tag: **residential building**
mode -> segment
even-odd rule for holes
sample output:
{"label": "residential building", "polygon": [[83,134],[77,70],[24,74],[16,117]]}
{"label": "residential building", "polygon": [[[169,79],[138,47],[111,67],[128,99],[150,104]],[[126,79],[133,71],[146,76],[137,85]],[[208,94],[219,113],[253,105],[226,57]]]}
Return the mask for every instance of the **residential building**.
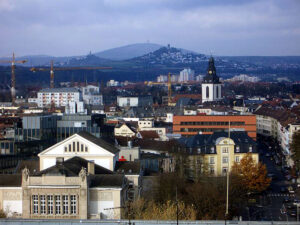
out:
{"label": "residential building", "polygon": [[182,82],[194,81],[194,70],[193,70],[189,68],[187,68],[183,69],[181,72],[180,70],[179,80],[177,81]]}
{"label": "residential building", "polygon": [[100,93],[100,88],[98,86],[92,85],[87,85],[83,87],[81,87],[82,95],[83,100],[85,104],[92,105],[103,105],[103,97]]}
{"label": "residential building", "polygon": [[49,106],[52,104],[54,104],[56,108],[57,107],[66,106],[71,102],[78,102],[82,100],[81,94],[77,89],[73,88],[47,88],[39,91],[37,95],[38,100],[37,100],[39,108],[40,107],[44,107]]}
{"label": "residential building", "polygon": [[153,100],[152,96],[147,96],[129,97],[131,96],[127,97],[117,96],[117,105],[120,107],[137,107],[152,106],[153,104]]}
{"label": "residential building", "polygon": [[221,81],[220,83],[219,78],[216,73],[216,69],[214,63],[214,59],[212,56],[209,60],[209,66],[208,64],[207,74],[204,78],[202,84],[202,103],[206,102],[217,101],[221,100],[222,98],[222,89],[221,91],[222,86]]}
{"label": "residential building", "polygon": [[200,135],[200,134],[190,137],[180,139],[179,142],[181,142],[185,148],[186,152],[189,156],[186,163],[187,167],[188,168],[184,168],[187,176],[190,178],[195,179],[199,178],[201,173],[207,173],[215,176],[226,175],[228,169],[231,170],[232,166],[235,162],[239,163],[242,158],[248,153],[249,153],[257,164],[259,161],[259,155],[257,149],[256,142],[243,131],[230,131],[230,135],[228,132],[215,132],[209,135]]}
{"label": "residential building", "polygon": [[128,123],[121,123],[123,124],[119,124],[115,127],[114,131],[114,135],[116,136],[131,137],[135,136],[137,131],[136,132],[136,128],[132,126]]}
{"label": "residential building", "polygon": [[174,115],[173,120],[173,133],[181,134],[185,136],[189,135],[204,134],[211,134],[217,131],[224,131],[230,129],[228,128],[239,130],[246,131],[249,136],[255,140],[256,140],[256,115],[207,115],[185,116],[178,116]]}

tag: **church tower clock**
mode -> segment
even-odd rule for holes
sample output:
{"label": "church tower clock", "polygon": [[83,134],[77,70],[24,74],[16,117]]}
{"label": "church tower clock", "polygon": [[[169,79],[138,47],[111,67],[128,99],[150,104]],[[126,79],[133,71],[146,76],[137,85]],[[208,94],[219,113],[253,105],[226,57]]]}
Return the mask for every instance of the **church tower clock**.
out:
{"label": "church tower clock", "polygon": [[206,102],[217,101],[221,100],[222,98],[221,89],[222,85],[220,81],[219,82],[219,78],[216,74],[216,69],[214,63],[214,59],[212,56],[209,60],[209,63],[206,76],[204,78],[202,84],[202,103]]}

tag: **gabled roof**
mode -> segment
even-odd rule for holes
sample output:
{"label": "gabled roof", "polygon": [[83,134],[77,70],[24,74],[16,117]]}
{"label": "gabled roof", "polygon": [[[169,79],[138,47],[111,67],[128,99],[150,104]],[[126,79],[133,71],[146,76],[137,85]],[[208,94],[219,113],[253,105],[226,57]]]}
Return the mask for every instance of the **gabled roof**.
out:
{"label": "gabled roof", "polygon": [[[68,177],[77,176],[79,176],[78,175],[82,168],[87,168],[88,166],[88,160],[86,160],[80,157],[77,156],[60,163],[41,171],[34,174],[33,175],[33,176],[52,175],[64,175]],[[113,174],[113,172],[107,169],[96,164],[95,165],[95,174]]]}
{"label": "gabled roof", "polygon": [[102,138],[98,138],[91,134],[85,131],[82,131],[78,133],[78,135],[84,138],[97,145],[114,154],[119,152],[119,149],[114,146],[113,144],[109,143],[103,139]]}

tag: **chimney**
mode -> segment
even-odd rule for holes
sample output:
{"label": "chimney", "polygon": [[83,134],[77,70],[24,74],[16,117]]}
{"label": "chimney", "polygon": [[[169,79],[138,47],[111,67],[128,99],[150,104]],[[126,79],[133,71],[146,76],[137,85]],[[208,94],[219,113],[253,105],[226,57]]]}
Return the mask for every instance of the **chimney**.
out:
{"label": "chimney", "polygon": [[62,157],[57,157],[56,160],[56,165],[62,165],[64,161],[64,158]]}
{"label": "chimney", "polygon": [[93,175],[94,173],[95,175],[95,164],[93,160],[89,161],[88,162],[88,173]]}

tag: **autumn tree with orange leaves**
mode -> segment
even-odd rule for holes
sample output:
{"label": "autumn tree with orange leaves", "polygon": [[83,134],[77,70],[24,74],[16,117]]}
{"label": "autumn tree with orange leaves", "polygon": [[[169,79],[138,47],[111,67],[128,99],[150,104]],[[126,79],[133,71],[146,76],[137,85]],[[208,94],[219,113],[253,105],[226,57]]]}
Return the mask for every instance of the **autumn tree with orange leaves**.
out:
{"label": "autumn tree with orange leaves", "polygon": [[242,182],[248,190],[250,192],[261,192],[267,189],[270,184],[271,180],[271,179],[267,177],[267,170],[265,165],[259,162],[257,164],[255,161],[252,157],[250,153],[247,153],[240,161],[240,163],[235,162],[232,167],[232,173],[238,176],[240,176]]}

